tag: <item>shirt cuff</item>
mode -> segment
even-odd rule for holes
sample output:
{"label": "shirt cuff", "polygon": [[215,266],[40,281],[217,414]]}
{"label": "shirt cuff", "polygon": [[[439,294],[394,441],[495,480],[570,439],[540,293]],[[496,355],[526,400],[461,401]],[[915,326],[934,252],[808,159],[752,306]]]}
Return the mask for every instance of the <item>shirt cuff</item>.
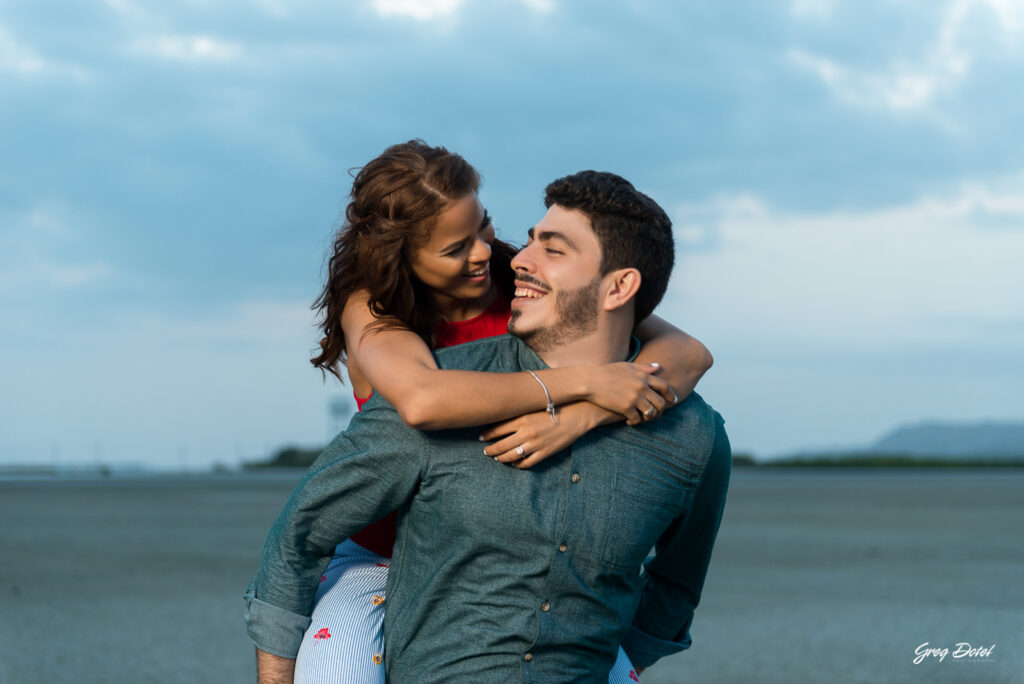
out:
{"label": "shirt cuff", "polygon": [[632,625],[620,644],[635,668],[645,668],[651,666],[661,658],[677,653],[689,648],[692,643],[688,630],[683,630],[684,638],[679,641],[669,641],[652,636]]}
{"label": "shirt cuff", "polygon": [[248,635],[260,650],[280,657],[292,659],[296,658],[306,630],[311,622],[310,618],[264,602],[255,597],[255,585],[252,581],[243,597],[246,602],[245,618]]}

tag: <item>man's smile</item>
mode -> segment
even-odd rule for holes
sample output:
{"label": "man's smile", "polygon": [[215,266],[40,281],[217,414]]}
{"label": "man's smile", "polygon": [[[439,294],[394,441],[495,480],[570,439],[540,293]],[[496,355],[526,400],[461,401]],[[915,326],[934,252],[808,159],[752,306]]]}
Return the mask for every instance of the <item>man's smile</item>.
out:
{"label": "man's smile", "polygon": [[550,289],[540,281],[529,277],[524,274],[519,274],[514,281],[515,287],[513,303],[523,300],[543,298],[549,293]]}

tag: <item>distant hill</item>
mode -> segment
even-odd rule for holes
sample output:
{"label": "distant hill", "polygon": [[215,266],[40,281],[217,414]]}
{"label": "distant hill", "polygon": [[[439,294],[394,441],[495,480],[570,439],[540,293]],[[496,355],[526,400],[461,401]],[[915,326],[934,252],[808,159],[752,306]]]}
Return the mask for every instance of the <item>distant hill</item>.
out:
{"label": "distant hill", "polygon": [[868,448],[869,452],[901,453],[911,455],[946,456],[1024,456],[1024,422],[951,423],[934,421],[898,427],[885,435]]}
{"label": "distant hill", "polygon": [[322,447],[305,448],[294,446],[288,446],[278,450],[269,459],[245,463],[243,467],[247,469],[270,468],[307,468],[313,463],[321,451]]}

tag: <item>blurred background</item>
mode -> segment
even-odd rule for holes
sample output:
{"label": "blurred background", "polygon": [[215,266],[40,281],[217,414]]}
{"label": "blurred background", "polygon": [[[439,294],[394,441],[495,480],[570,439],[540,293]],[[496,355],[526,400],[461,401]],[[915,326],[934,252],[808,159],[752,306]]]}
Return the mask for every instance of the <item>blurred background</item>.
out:
{"label": "blurred background", "polygon": [[[239,601],[265,533],[298,476],[292,472],[232,474],[239,464],[277,456],[280,463],[300,462],[343,427],[353,408],[349,390],[307,363],[319,338],[310,306],[322,284],[325,251],[344,211],[353,171],[391,144],[418,137],[461,153],[483,173],[482,197],[503,239],[519,244],[543,213],[543,187],[556,177],[588,167],[618,172],[660,202],[676,224],[677,267],[659,314],[705,342],[717,361],[697,390],[725,416],[738,464],[849,456],[966,464],[1024,463],[1024,141],[1017,128],[1024,114],[1024,3],[1019,0],[779,0],[755,3],[654,0],[285,0],[31,2],[0,0],[0,517],[0,681],[251,681],[252,667]],[[691,652],[647,672],[644,681],[1017,681],[1024,665],[1024,551],[1013,541],[1024,520],[1021,468],[980,471],[737,469]],[[992,658],[912,665],[914,649],[923,642],[954,648],[961,640],[997,648]],[[191,473],[147,480],[150,471]]]}
{"label": "blurred background", "polygon": [[349,393],[335,381],[323,382],[307,361],[318,339],[309,307],[321,284],[324,254],[347,201],[352,171],[391,144],[417,137],[462,153],[484,176],[482,197],[504,239],[518,243],[543,212],[542,188],[555,177],[587,167],[619,172],[658,200],[675,220],[679,264],[659,314],[703,340],[717,359],[699,390],[727,417],[735,450],[766,458],[799,450],[868,445],[903,424],[1023,420],[1024,339],[1024,139],[1015,132],[1024,110],[1024,3],[1007,0],[934,0],[858,3],[819,0],[737,3],[620,2],[553,0],[354,0],[346,3],[267,0],[157,3],[132,1],[40,3],[0,1],[0,404],[0,463],[97,463],[195,469],[260,457],[288,444],[318,445],[334,432],[330,402]]}

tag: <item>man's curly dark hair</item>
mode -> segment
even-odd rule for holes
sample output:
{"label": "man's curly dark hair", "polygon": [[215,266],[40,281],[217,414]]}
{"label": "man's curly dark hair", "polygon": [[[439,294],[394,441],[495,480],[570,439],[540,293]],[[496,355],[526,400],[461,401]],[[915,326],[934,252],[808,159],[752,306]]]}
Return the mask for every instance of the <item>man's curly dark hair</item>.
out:
{"label": "man's curly dark hair", "polygon": [[614,173],[585,170],[553,181],[545,189],[545,206],[558,205],[567,209],[576,209],[587,215],[601,246],[602,256],[600,268],[602,276],[616,269],[637,268],[641,275],[641,285],[634,299],[634,326],[651,314],[664,295],[674,263],[674,244],[671,221],[661,207],[650,197],[640,192],[628,181]]}

